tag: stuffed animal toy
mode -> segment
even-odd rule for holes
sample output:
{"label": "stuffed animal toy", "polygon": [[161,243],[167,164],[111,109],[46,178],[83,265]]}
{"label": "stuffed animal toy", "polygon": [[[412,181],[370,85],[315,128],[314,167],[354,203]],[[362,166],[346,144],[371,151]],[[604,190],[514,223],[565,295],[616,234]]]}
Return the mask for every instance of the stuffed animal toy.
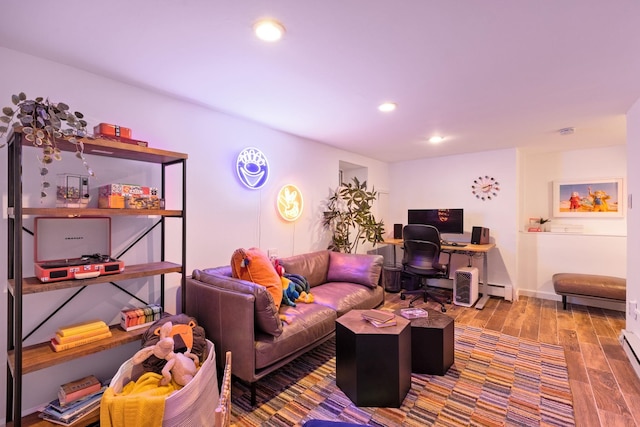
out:
{"label": "stuffed animal toy", "polygon": [[280,264],[278,259],[273,259],[272,261],[273,265],[281,280],[283,293],[282,298],[282,305],[285,305],[295,307],[296,305],[295,301],[300,298],[300,294],[295,283],[285,277],[285,271],[284,267]]}
{"label": "stuffed animal toy", "polygon": [[179,386],[184,386],[193,378],[196,373],[199,362],[199,358],[188,350],[186,353],[174,353],[174,341],[171,335],[173,326],[171,322],[166,322],[154,332],[160,336],[159,340],[155,345],[142,348],[133,356],[132,360],[134,364],[140,364],[152,355],[167,362],[162,370],[162,378],[158,384],[162,386],[166,385],[173,379]]}
{"label": "stuffed animal toy", "polygon": [[297,302],[308,303],[312,303],[314,300],[314,298],[310,291],[310,286],[307,280],[304,276],[293,274],[285,273],[284,277],[288,279],[295,284],[295,288],[299,295],[294,301]]}
{"label": "stuffed animal toy", "polygon": [[292,281],[285,277],[281,277],[283,288],[283,295],[282,304],[290,306],[295,307],[296,305],[295,301],[298,299],[300,295],[296,288],[295,284]]}

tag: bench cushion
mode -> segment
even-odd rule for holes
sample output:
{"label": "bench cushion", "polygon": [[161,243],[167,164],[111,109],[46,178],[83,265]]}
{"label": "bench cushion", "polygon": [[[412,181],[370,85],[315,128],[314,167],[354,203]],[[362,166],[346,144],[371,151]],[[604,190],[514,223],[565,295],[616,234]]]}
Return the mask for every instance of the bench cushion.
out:
{"label": "bench cushion", "polygon": [[594,297],[622,301],[626,301],[626,279],[616,277],[600,275],[573,273],[558,273],[553,275],[552,279],[555,292],[561,295],[570,295]]}

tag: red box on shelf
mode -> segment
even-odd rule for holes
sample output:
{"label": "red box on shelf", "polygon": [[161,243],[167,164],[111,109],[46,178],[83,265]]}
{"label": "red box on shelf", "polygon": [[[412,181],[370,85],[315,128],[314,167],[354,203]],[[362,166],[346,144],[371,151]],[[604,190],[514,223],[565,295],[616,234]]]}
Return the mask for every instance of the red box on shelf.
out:
{"label": "red box on shelf", "polygon": [[116,137],[123,137],[121,138],[131,139],[132,134],[130,128],[122,127],[118,125],[111,124],[105,123],[101,123],[94,127],[94,134],[99,135],[109,136]]}

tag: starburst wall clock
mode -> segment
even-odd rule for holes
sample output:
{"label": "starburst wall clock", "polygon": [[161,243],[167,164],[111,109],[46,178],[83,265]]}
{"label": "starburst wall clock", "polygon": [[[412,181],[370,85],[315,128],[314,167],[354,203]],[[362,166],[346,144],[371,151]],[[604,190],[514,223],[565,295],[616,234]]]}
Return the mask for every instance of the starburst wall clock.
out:
{"label": "starburst wall clock", "polygon": [[474,180],[471,186],[472,190],[472,194],[477,198],[484,201],[497,197],[498,193],[500,190],[500,186],[499,182],[495,180],[495,178],[485,175],[486,176],[481,176]]}

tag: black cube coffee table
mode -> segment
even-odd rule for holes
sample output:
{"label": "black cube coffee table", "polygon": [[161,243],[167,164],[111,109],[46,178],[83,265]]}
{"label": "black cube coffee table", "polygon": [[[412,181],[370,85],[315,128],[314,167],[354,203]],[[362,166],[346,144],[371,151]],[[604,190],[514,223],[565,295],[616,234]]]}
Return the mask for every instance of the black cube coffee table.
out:
{"label": "black cube coffee table", "polygon": [[411,385],[411,334],[410,321],[400,316],[396,316],[397,325],[381,328],[377,328],[362,318],[362,310],[351,310],[336,320],[336,384],[356,406],[393,407],[400,407]]}
{"label": "black cube coffee table", "polygon": [[[454,352],[455,348],[454,331],[454,319],[436,310],[425,308],[428,313],[428,317],[411,319],[411,333],[412,372],[417,373],[436,375],[445,375],[447,371],[454,362]],[[396,317],[402,318],[399,310],[395,311]]]}

